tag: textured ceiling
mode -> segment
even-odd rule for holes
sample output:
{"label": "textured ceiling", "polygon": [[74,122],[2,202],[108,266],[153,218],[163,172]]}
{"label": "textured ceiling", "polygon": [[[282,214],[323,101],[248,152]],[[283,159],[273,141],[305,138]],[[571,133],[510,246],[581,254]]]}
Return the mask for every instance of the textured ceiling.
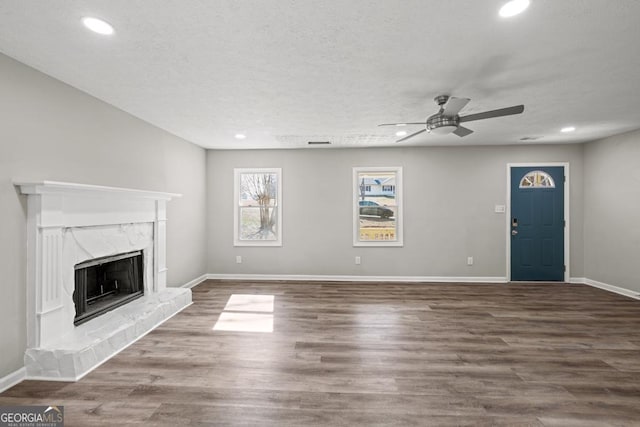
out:
{"label": "textured ceiling", "polygon": [[[442,93],[472,99],[461,115],[524,103],[523,115],[467,123],[476,133],[464,138],[424,133],[402,145],[472,145],[582,142],[640,128],[640,2],[635,0],[534,0],[526,13],[505,21],[497,15],[502,0],[377,0],[253,0],[163,0],[58,1],[4,0],[0,2],[0,51],[172,133],[207,148],[282,148],[305,147],[308,140],[329,140],[336,146],[394,146],[396,128],[377,128],[383,122],[421,121],[438,110],[432,98]],[[88,15],[102,18],[113,24],[116,34],[108,38],[88,32],[79,21]],[[578,131],[568,135],[558,132],[564,125],[575,125]],[[235,133],[246,133],[246,140],[234,140]]]}

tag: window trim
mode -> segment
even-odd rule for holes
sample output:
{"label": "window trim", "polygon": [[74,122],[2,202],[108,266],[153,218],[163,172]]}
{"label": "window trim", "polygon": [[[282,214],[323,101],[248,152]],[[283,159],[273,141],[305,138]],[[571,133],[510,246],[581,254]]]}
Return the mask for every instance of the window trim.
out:
{"label": "window trim", "polygon": [[[352,184],[353,230],[353,247],[403,247],[403,208],[402,185],[402,167],[397,167],[353,167]],[[396,178],[395,183],[396,219],[395,240],[382,240],[376,241],[366,240],[360,240],[359,203],[359,174],[368,172],[373,173],[387,172],[395,174]]]}
{"label": "window trim", "polygon": [[[282,168],[234,168],[234,246],[282,247],[282,220],[283,216],[282,177]],[[275,207],[277,207],[276,240],[244,240],[240,239],[240,176],[243,174],[260,174],[263,173],[275,173],[277,176],[277,194]]]}

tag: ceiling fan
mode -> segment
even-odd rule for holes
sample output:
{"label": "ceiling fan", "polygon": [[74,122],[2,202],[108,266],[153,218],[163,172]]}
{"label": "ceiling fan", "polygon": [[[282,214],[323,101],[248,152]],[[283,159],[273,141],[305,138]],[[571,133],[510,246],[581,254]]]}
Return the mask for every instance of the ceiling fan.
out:
{"label": "ceiling fan", "polygon": [[520,105],[494,110],[463,116],[457,114],[462,110],[471,99],[451,97],[447,95],[441,95],[434,98],[434,101],[439,105],[440,110],[426,119],[426,122],[399,123],[388,123],[377,125],[381,126],[425,125],[425,128],[400,139],[395,142],[401,142],[413,137],[426,131],[432,133],[442,135],[452,133],[460,137],[464,137],[474,132],[473,131],[460,125],[459,123],[518,114],[524,112],[524,105]]}

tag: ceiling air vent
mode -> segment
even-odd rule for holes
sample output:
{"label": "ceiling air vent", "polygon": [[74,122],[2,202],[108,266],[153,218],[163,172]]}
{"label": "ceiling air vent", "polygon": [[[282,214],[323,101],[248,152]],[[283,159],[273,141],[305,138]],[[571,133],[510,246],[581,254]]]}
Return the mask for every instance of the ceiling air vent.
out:
{"label": "ceiling air vent", "polygon": [[520,141],[533,141],[538,139],[541,137],[533,136],[535,137],[531,137],[527,136],[527,137],[520,138]]}
{"label": "ceiling air vent", "polygon": [[308,145],[329,145],[332,143],[329,141],[308,141]]}

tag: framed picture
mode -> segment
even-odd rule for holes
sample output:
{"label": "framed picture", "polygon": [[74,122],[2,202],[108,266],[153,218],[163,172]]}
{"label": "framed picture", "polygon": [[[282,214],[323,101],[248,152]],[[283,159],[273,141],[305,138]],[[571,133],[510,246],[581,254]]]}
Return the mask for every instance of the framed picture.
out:
{"label": "framed picture", "polygon": [[402,225],[402,167],[353,167],[353,221],[354,227],[353,246],[403,246]]}
{"label": "framed picture", "polygon": [[282,173],[280,168],[235,168],[234,173],[234,246],[282,246],[282,184],[281,177]]}

